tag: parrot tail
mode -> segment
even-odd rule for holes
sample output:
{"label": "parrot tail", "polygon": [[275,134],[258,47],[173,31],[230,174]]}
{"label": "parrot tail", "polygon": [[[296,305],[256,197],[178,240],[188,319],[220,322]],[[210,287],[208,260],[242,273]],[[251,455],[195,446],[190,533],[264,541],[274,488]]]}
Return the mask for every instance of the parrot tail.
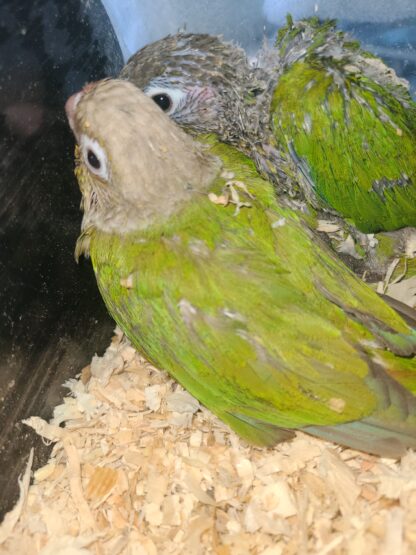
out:
{"label": "parrot tail", "polygon": [[370,361],[370,372],[367,381],[371,390],[375,393],[379,403],[378,409],[369,417],[358,421],[354,421],[332,426],[308,426],[301,430],[329,441],[338,443],[348,447],[386,457],[396,458],[401,456],[410,448],[416,450],[416,397],[404,387],[389,376],[381,365],[374,361]]}
{"label": "parrot tail", "polygon": [[408,305],[396,299],[385,294],[379,294],[380,297],[392,308],[405,320],[408,325],[415,329],[416,329],[416,310]]}
{"label": "parrot tail", "polygon": [[391,425],[388,429],[384,423],[380,423],[374,418],[369,418],[361,421],[357,421],[335,426],[328,426],[324,427],[314,426],[303,428],[302,431],[331,442],[338,443],[347,447],[385,457],[394,458],[398,458],[405,454],[408,448],[416,449],[416,424],[409,426],[408,434],[399,427],[395,428]]}
{"label": "parrot tail", "polygon": [[[326,299],[343,310],[344,313],[367,328],[377,339],[381,341],[384,347],[396,355],[403,357],[414,357],[416,354],[416,333],[415,329],[410,328],[408,333],[400,333],[385,323],[379,320],[370,313],[364,312],[352,306],[347,305],[334,295],[320,282],[316,280],[315,285],[316,287]],[[393,303],[389,302],[390,306]]]}

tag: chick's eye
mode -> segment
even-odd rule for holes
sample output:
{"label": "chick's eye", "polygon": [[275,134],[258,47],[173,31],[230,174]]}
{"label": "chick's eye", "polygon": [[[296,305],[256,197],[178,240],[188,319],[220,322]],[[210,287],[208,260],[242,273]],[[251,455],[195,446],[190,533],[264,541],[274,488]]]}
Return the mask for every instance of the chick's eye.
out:
{"label": "chick's eye", "polygon": [[88,149],[87,154],[87,158],[89,163],[94,169],[99,170],[101,166],[101,164],[99,160],[95,154],[91,149]]}
{"label": "chick's eye", "polygon": [[101,144],[96,140],[84,134],[80,139],[80,145],[83,159],[85,165],[90,172],[99,178],[104,181],[108,181],[109,177],[109,169],[107,155],[105,150]]}
{"label": "chick's eye", "polygon": [[155,94],[151,97],[158,106],[165,112],[171,109],[172,105],[172,101],[171,97],[167,94],[163,93],[158,93],[156,94]]}
{"label": "chick's eye", "polygon": [[145,94],[151,98],[164,112],[174,117],[179,115],[182,107],[187,103],[187,91],[177,88],[160,87],[155,85],[151,85],[144,89]]}

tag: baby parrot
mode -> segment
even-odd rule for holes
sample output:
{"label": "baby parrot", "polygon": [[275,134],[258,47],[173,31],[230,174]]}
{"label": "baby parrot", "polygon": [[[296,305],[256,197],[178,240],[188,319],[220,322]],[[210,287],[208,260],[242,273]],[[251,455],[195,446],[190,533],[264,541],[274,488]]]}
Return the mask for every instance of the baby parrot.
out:
{"label": "baby parrot", "polygon": [[401,79],[378,58],[361,49],[359,44],[337,30],[333,21],[321,22],[316,18],[294,24],[289,17],[287,26],[280,30],[276,44],[280,55],[280,74],[273,96],[271,107],[274,133],[280,144],[288,146],[302,161],[309,175],[318,199],[352,221],[358,229],[366,233],[395,230],[408,226],[416,226],[416,105],[409,94],[407,82]]}
{"label": "baby parrot", "polygon": [[135,347],[154,364],[165,369],[191,393],[241,436],[254,444],[269,446],[292,437],[297,430],[371,453],[395,457],[416,446],[416,334],[389,306],[342,264],[336,256],[304,225],[299,213],[278,203],[272,183],[260,177],[252,161],[238,150],[208,135],[198,140],[185,133],[144,94],[127,80],[107,80],[90,84],[67,101],[66,112],[76,139],[76,174],[82,194],[83,222],[75,256],[90,255],[98,285],[108,310]]}
{"label": "baby parrot", "polygon": [[[400,79],[378,59],[364,51],[342,33],[336,31],[332,21],[321,23],[316,19],[294,23],[289,17],[287,26],[280,30],[275,49],[263,50],[261,67],[251,67],[241,49],[216,37],[207,35],[181,34],[167,37],[143,48],[129,60],[119,76],[138,86],[181,126],[194,133],[214,132],[224,141],[235,146],[254,160],[261,173],[274,182],[279,193],[287,192],[291,200],[301,198],[326,218],[322,211],[341,216],[338,222],[347,236],[351,233],[356,245],[351,262],[361,271],[373,272],[380,278],[393,257],[407,250],[408,231],[371,238],[363,234],[394,230],[416,225],[416,105],[411,99],[405,81]],[[366,264],[356,264],[361,257]]]}

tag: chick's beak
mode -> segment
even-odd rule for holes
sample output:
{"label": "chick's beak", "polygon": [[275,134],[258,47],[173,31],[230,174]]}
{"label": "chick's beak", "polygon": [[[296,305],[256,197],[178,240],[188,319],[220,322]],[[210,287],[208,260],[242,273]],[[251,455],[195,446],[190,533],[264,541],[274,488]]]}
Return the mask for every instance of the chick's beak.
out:
{"label": "chick's beak", "polygon": [[75,127],[75,118],[76,108],[78,104],[84,93],[85,92],[81,91],[70,97],[67,101],[65,105],[65,109],[69,124],[75,136],[76,136]]}

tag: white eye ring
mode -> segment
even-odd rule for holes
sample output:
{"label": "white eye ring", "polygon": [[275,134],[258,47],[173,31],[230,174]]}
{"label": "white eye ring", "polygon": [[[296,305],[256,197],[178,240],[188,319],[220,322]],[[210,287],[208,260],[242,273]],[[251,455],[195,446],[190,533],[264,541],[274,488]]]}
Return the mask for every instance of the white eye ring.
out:
{"label": "white eye ring", "polygon": [[180,89],[169,88],[165,87],[151,86],[144,90],[145,94],[153,99],[160,107],[166,114],[172,114],[183,104],[188,94]]}
{"label": "white eye ring", "polygon": [[83,134],[80,139],[80,146],[83,159],[89,171],[104,181],[108,181],[109,177],[108,158],[102,146],[95,140]]}

